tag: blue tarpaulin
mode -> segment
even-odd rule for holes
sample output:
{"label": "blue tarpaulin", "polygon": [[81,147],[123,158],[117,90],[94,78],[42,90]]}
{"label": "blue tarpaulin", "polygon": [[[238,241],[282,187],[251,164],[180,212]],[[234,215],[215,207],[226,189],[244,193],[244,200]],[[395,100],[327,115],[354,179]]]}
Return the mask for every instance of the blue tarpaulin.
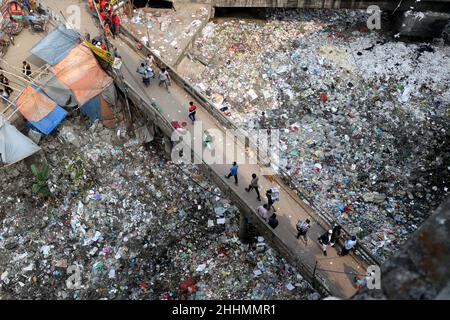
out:
{"label": "blue tarpaulin", "polygon": [[91,121],[91,122],[95,122],[95,120],[100,119],[102,119],[101,108],[100,96],[96,96],[83,105],[80,109],[80,112],[85,115],[88,116]]}
{"label": "blue tarpaulin", "polygon": [[71,50],[79,44],[79,35],[76,31],[66,28],[65,24],[61,24],[51,32],[31,49],[31,53],[36,56],[43,60],[47,63],[53,66],[61,61],[68,55]]}
{"label": "blue tarpaulin", "polygon": [[42,133],[46,135],[50,134],[62,121],[68,114],[68,112],[58,105],[53,111],[44,118],[41,120],[37,122],[30,122],[34,127]]}

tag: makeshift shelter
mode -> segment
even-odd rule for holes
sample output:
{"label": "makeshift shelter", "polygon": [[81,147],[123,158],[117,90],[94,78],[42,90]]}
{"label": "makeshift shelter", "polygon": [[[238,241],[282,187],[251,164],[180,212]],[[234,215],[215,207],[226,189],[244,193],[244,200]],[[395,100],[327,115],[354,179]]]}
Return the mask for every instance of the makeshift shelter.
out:
{"label": "makeshift shelter", "polygon": [[92,123],[93,122],[98,119],[102,120],[103,125],[107,127],[111,128],[115,127],[115,121],[114,114],[110,106],[102,95],[100,95],[95,97],[89,101],[80,108],[81,113],[89,117]]}
{"label": "makeshift shelter", "polygon": [[50,65],[54,65],[62,61],[70,52],[74,48],[80,43],[80,36],[76,31],[71,29],[67,29],[64,24],[60,24],[51,32],[39,42],[31,49],[31,53],[44,61]]}
{"label": "makeshift shelter", "polygon": [[68,114],[68,112],[59,106],[56,106],[56,108],[44,118],[41,120],[36,122],[30,121],[31,124],[38,130],[42,133],[46,135],[50,134],[64,119]]}
{"label": "makeshift shelter", "polygon": [[36,122],[41,120],[49,114],[56,108],[57,104],[45,95],[41,93],[35,88],[31,86],[27,86],[22,92],[15,102],[16,106],[22,114],[27,120]]}
{"label": "makeshift shelter", "polygon": [[43,93],[42,90],[33,86],[28,86],[15,101],[15,105],[28,121],[38,130],[42,133],[47,135],[51,133],[60,122],[69,114]]}
{"label": "makeshift shelter", "polygon": [[73,95],[72,91],[53,74],[49,74],[42,77],[37,83],[45,94],[53,100],[57,104],[64,107],[77,107],[78,103]]}
{"label": "makeshift shelter", "polygon": [[102,91],[113,83],[113,79],[101,68],[91,50],[83,44],[81,44],[76,47],[58,64],[50,68],[50,69],[57,77],[63,83],[70,89],[71,89],[78,103],[78,106],[82,106],[91,99],[100,94]]}
{"label": "makeshift shelter", "polygon": [[0,163],[12,164],[17,162],[35,153],[40,150],[39,146],[38,146],[32,141],[27,137],[20,133],[18,130],[2,117],[0,115]]}

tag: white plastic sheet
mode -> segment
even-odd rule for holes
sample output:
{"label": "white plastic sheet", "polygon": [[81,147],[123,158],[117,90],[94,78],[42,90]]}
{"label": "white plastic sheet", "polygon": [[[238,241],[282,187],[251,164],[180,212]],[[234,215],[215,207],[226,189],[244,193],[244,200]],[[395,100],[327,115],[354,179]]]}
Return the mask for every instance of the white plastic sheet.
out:
{"label": "white plastic sheet", "polygon": [[13,126],[7,121],[4,118],[0,117],[0,151],[1,159],[3,163],[10,164],[15,163],[35,153],[40,150],[40,147],[35,144],[32,140],[22,134]]}

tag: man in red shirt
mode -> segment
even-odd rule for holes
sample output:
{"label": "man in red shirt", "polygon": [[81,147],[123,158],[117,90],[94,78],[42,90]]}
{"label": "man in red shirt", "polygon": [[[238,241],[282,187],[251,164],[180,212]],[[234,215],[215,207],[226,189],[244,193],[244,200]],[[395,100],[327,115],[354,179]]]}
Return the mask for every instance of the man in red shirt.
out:
{"label": "man in red shirt", "polygon": [[111,30],[114,36],[118,34],[119,34],[120,30],[120,18],[117,14],[113,13],[111,16]]}
{"label": "man in red shirt", "polygon": [[195,122],[196,107],[197,108],[192,101],[190,102],[189,103],[189,117],[193,123],[194,122]]}
{"label": "man in red shirt", "polygon": [[120,32],[120,27],[121,21],[119,15],[115,14],[115,17],[113,21],[112,22],[114,25],[115,23],[115,28],[116,34],[119,34]]}

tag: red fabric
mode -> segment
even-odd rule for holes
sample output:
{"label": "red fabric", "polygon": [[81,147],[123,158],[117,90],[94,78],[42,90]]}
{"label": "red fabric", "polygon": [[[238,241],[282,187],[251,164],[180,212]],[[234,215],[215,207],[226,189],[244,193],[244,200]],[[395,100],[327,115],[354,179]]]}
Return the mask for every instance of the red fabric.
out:
{"label": "red fabric", "polygon": [[102,12],[100,12],[100,16],[102,20],[102,21],[106,19],[107,15],[106,13]]}
{"label": "red fabric", "polygon": [[195,111],[197,107],[194,105],[193,105],[189,107],[189,112],[191,112]]}
{"label": "red fabric", "polygon": [[186,280],[182,282],[181,281],[180,288],[181,290],[186,292],[187,291],[189,290],[189,287],[191,287],[195,285],[195,284],[194,280],[190,279],[188,279]]}
{"label": "red fabric", "polygon": [[321,94],[320,92],[320,100],[324,103],[326,103],[328,101],[328,97],[327,94],[322,92]]}
{"label": "red fabric", "polygon": [[119,15],[115,15],[114,20],[114,24],[115,22],[116,27],[119,27],[121,22]]}
{"label": "red fabric", "polygon": [[140,285],[141,288],[144,289],[148,289],[148,287],[149,287],[147,282],[146,281],[142,281]]}
{"label": "red fabric", "polygon": [[171,125],[176,129],[182,128],[181,127],[181,126],[178,121],[174,120],[175,121],[171,121]]}
{"label": "red fabric", "polygon": [[102,8],[104,10],[106,7],[107,1],[106,0],[102,0],[100,3],[101,10]]}

